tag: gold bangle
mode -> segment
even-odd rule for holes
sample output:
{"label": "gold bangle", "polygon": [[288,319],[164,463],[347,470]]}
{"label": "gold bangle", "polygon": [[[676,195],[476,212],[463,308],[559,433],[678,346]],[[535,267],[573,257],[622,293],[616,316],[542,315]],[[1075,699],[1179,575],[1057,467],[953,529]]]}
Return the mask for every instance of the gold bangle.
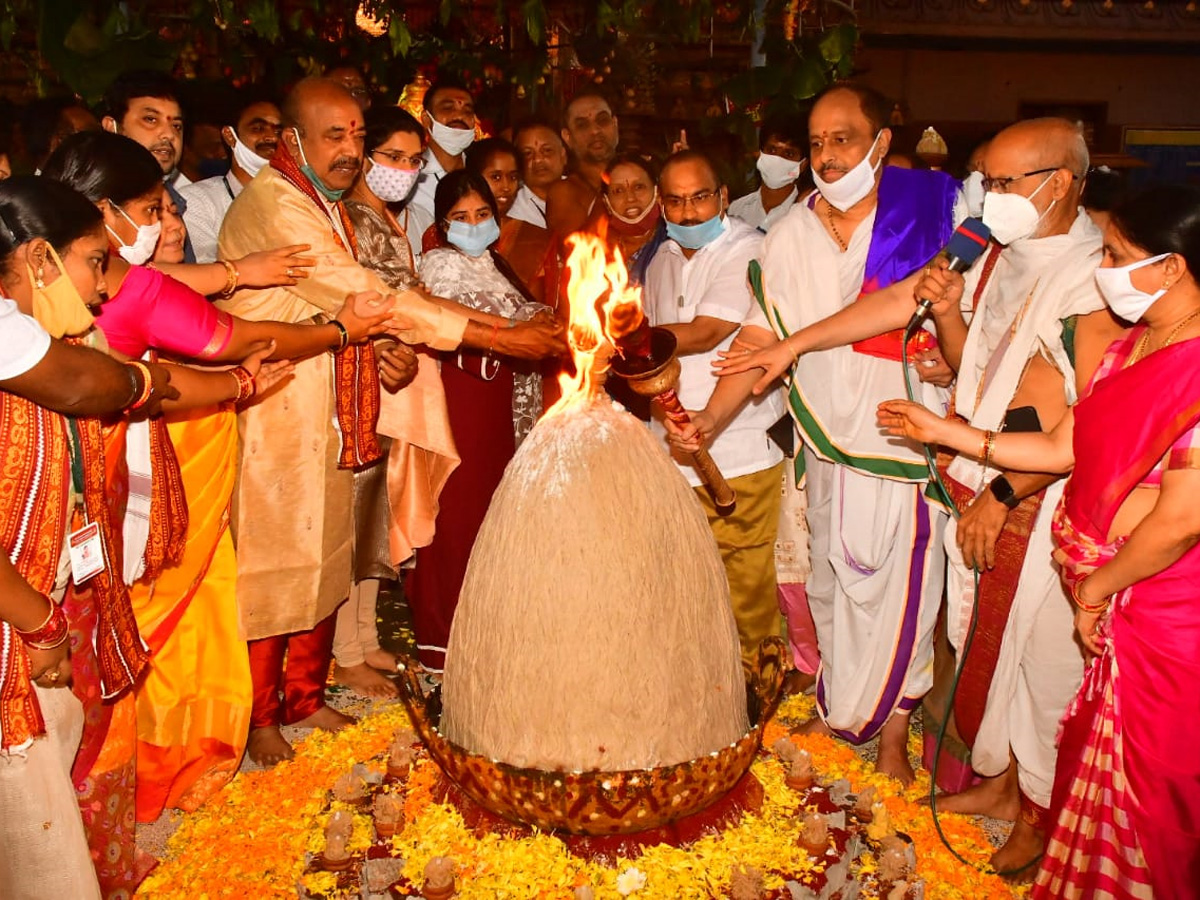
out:
{"label": "gold bangle", "polygon": [[1107,609],[1111,603],[1111,595],[1099,603],[1094,605],[1085,603],[1079,596],[1080,589],[1090,575],[1081,579],[1072,586],[1070,592],[1072,601],[1078,609],[1089,614],[1096,614],[1101,613]]}
{"label": "gold bangle", "polygon": [[984,434],[982,449],[982,462],[984,467],[987,468],[991,466],[991,458],[994,450],[995,432],[987,430]]}
{"label": "gold bangle", "polygon": [[236,289],[238,285],[240,274],[235,264],[228,260],[216,260],[225,267],[227,274],[227,282],[224,288],[219,292],[219,296],[226,297],[230,296]]}

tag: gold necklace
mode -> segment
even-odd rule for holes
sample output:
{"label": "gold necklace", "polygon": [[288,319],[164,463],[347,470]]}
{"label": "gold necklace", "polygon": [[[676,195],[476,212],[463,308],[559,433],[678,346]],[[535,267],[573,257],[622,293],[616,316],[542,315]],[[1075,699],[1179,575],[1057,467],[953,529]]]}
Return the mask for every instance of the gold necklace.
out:
{"label": "gold necklace", "polygon": [[845,252],[848,247],[847,243],[842,237],[834,221],[832,205],[826,201],[827,218],[830,228],[834,237],[842,251]]}
{"label": "gold necklace", "polygon": [[[1167,337],[1156,350],[1161,350],[1170,345],[1185,327],[1200,316],[1200,309],[1197,309],[1183,318],[1170,332]],[[1145,355],[1149,344],[1150,330],[1148,326],[1139,339],[1127,365],[1131,365],[1141,360]]]}

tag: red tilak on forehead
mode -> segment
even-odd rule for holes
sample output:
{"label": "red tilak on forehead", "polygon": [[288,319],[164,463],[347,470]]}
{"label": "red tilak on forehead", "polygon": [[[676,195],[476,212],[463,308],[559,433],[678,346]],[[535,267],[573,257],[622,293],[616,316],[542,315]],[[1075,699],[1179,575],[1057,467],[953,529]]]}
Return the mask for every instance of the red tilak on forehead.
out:
{"label": "red tilak on forehead", "polygon": [[356,128],[357,124],[356,120],[352,120],[350,124],[351,129]]}

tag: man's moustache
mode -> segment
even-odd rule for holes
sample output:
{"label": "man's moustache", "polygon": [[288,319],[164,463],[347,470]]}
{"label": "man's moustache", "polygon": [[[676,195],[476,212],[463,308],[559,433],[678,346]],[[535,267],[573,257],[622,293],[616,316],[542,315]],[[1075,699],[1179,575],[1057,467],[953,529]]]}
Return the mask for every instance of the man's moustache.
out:
{"label": "man's moustache", "polygon": [[333,169],[345,167],[350,167],[356,169],[361,168],[361,159],[352,157],[337,158],[331,163],[330,168]]}

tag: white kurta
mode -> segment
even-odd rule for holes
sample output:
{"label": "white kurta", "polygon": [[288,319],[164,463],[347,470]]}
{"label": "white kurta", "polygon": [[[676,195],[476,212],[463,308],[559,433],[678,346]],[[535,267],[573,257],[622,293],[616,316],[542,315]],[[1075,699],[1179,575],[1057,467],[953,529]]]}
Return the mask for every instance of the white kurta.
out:
{"label": "white kurta", "polygon": [[[817,708],[828,725],[853,742],[873,738],[892,713],[912,710],[932,684],[932,636],[940,600],[944,569],[941,540],[945,514],[924,498],[920,450],[882,436],[874,422],[877,403],[904,395],[901,364],[861,354],[846,346],[803,356],[796,368],[795,384],[825,438],[814,437],[819,428],[800,425],[804,435],[812,570],[806,588],[822,657]],[[798,204],[765,238],[763,287],[772,316],[757,312],[747,323],[788,333],[831,315],[856,300],[862,287],[874,213],[859,225],[843,253],[809,208]],[[928,404],[940,403],[945,394],[925,384],[918,395]]]}
{"label": "white kurta", "polygon": [[[972,750],[971,767],[988,777],[1002,772],[1010,765],[1009,748],[1017,760],[1020,789],[1039,806],[1049,806],[1056,759],[1055,738],[1059,721],[1082,678],[1083,659],[1074,640],[1073,611],[1052,558],[1051,520],[1064,488],[1061,480],[1048,488],[1033,526],[1001,646],[982,721]],[[1068,234],[1018,242],[1002,251],[980,297],[965,343],[956,396],[956,410],[976,427],[997,430],[1018,389],[1029,360],[1040,354],[1063,373],[1064,402],[1075,403],[1075,374],[1062,342],[1062,319],[1095,311],[1104,306],[1093,277],[1101,255],[1101,234],[1081,209]],[[954,520],[946,529],[949,638],[956,647],[962,645],[974,605],[973,575],[963,562],[957,546]],[[978,492],[1000,472],[961,456],[951,463],[949,475]],[[967,275],[964,302],[975,295],[983,267],[977,267]]]}

